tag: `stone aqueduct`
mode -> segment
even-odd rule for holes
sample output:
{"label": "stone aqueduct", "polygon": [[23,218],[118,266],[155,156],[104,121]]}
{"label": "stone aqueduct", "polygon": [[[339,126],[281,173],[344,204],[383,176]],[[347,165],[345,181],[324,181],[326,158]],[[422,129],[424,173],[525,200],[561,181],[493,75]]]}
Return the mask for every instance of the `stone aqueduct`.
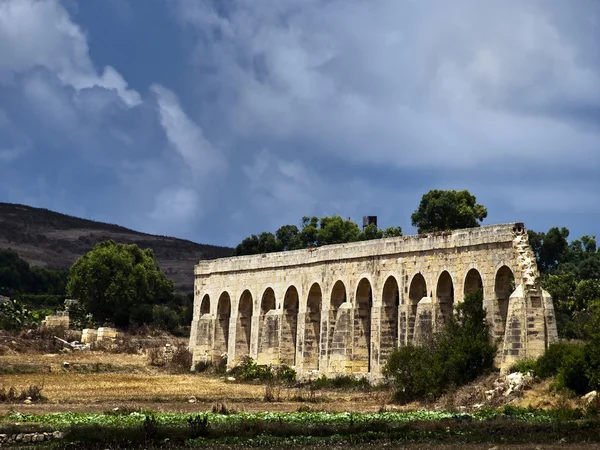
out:
{"label": "stone aqueduct", "polygon": [[348,374],[378,376],[387,357],[393,349],[409,342],[419,342],[425,335],[438,329],[468,293],[482,289],[485,307],[493,335],[499,344],[498,364],[505,368],[518,359],[540,355],[557,337],[552,298],[539,286],[539,275],[523,223],[514,223],[437,233],[326,246],[294,251],[202,261],[195,268],[195,299],[190,345],[195,362],[217,362],[226,355],[228,367],[232,367],[248,355],[261,364],[294,366],[301,377],[316,373],[331,375]]}

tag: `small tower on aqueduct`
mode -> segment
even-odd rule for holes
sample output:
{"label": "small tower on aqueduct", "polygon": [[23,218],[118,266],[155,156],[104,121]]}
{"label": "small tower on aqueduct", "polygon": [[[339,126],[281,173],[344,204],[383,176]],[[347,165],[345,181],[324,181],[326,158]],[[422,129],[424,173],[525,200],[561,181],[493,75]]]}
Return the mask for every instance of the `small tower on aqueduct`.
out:
{"label": "small tower on aqueduct", "polygon": [[558,339],[551,296],[541,288],[535,258],[522,222],[436,233],[359,242],[284,252],[201,261],[195,268],[195,297],[190,346],[195,362],[218,362],[226,358],[228,367],[232,367],[248,355],[263,364],[294,366],[300,375],[315,373],[330,375],[349,374],[379,376],[387,357],[394,348],[422,340],[423,336],[438,329],[467,294],[481,289],[493,337],[499,344],[498,364],[505,369],[518,359],[541,356],[547,346]]}

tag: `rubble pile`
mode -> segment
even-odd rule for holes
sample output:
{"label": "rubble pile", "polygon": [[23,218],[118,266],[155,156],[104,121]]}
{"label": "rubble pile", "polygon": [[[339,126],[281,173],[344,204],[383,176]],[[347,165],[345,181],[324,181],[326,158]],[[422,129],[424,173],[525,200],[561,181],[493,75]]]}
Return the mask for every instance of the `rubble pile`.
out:
{"label": "rubble pile", "polygon": [[513,396],[513,398],[519,396],[523,390],[532,385],[534,379],[532,373],[523,374],[519,372],[515,372],[500,378],[494,381],[492,389],[485,392],[486,400],[489,401],[502,396],[506,398]]}

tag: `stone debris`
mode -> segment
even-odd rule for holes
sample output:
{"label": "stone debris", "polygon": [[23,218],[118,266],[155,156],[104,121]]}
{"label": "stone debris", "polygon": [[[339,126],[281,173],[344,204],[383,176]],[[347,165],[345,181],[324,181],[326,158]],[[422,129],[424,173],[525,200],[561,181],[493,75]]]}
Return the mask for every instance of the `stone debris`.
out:
{"label": "stone debris", "polygon": [[65,438],[65,433],[59,430],[52,432],[41,432],[29,433],[7,434],[0,434],[0,447],[4,444],[26,443],[41,442],[53,440],[59,440]]}
{"label": "stone debris", "polygon": [[63,345],[63,350],[89,350],[91,345],[87,344],[81,344],[80,342],[76,341],[69,342],[54,335],[54,339]]}
{"label": "stone debris", "polygon": [[500,396],[509,397],[514,394],[518,394],[523,391],[526,387],[530,386],[533,381],[533,376],[530,372],[525,375],[519,372],[514,372],[498,379],[494,381],[492,389],[485,392],[486,400],[489,401]]}
{"label": "stone debris", "polygon": [[588,405],[597,400],[598,396],[598,394],[596,390],[595,390],[588,393],[581,397],[582,401],[586,404],[584,405]]}

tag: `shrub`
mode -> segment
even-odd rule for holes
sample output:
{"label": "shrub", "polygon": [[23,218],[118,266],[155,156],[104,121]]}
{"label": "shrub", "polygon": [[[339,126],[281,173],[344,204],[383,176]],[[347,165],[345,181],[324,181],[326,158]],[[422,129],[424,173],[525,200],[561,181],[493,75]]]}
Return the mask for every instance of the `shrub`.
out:
{"label": "shrub", "polygon": [[20,392],[12,385],[8,390],[3,386],[0,387],[0,403],[12,403],[18,401],[23,401],[28,399],[34,402],[37,401],[41,401],[45,400],[41,392],[42,392],[43,387],[36,385],[31,385],[24,389]]}
{"label": "shrub", "polygon": [[455,316],[451,317],[440,332],[432,336],[421,346],[407,345],[392,352],[383,370],[384,374],[395,383],[395,398],[403,403],[420,398],[437,398],[450,388],[460,386],[470,382],[492,368],[497,347],[489,342],[489,329],[483,304],[483,293],[479,291],[465,296],[464,302],[457,306]]}
{"label": "shrub", "polygon": [[232,370],[232,374],[237,374],[238,378],[243,381],[271,381],[274,377],[274,373],[270,366],[258,365],[250,356],[246,356],[240,365]]}
{"label": "shrub", "polygon": [[175,373],[183,373],[190,372],[192,365],[192,354],[185,345],[179,345],[174,351],[168,364],[168,368],[170,372]]}
{"label": "shrub", "polygon": [[565,357],[575,349],[576,345],[562,342],[559,343],[551,344],[542,356],[538,358],[535,365],[534,374],[541,378],[548,378],[557,375]]}
{"label": "shrub", "polygon": [[188,418],[188,425],[190,430],[191,438],[193,439],[201,437],[205,437],[208,433],[209,428],[208,419],[208,415],[196,415]]}
{"label": "shrub", "polygon": [[370,389],[371,385],[367,378],[363,377],[358,378],[347,375],[343,375],[329,378],[325,375],[321,375],[315,380],[311,384],[314,389]]}
{"label": "shrub", "polygon": [[511,373],[518,372],[524,374],[530,373],[531,372],[535,374],[537,364],[537,360],[532,358],[528,358],[516,362],[510,367],[509,372]]}
{"label": "shrub", "polygon": [[282,364],[277,371],[277,379],[282,382],[287,383],[295,383],[297,378],[297,374],[295,370],[286,364]]}
{"label": "shrub", "polygon": [[153,347],[148,350],[148,354],[149,364],[156,367],[161,367],[165,365],[166,364],[164,356],[164,352],[158,347]]}
{"label": "shrub", "polygon": [[224,415],[237,414],[237,410],[236,410],[232,407],[228,406],[226,403],[222,403],[218,402],[218,403],[213,404],[211,410],[213,414],[219,414]]}
{"label": "shrub", "polygon": [[142,427],[144,438],[148,441],[155,439],[158,433],[158,422],[154,415],[146,415]]}

